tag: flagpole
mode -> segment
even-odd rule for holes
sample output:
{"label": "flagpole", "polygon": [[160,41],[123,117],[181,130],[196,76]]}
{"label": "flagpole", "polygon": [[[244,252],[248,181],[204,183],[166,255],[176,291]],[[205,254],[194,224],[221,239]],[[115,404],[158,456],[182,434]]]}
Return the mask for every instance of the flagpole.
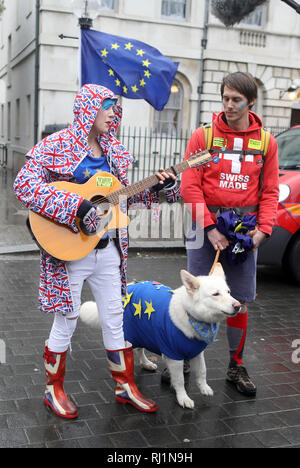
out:
{"label": "flagpole", "polygon": [[81,37],[82,33],[80,28],[79,46],[78,49],[78,55],[79,53],[78,60],[78,68],[79,66],[78,72],[79,82],[80,88],[82,85],[82,75],[81,58],[81,49],[82,51],[81,42],[82,44]]}
{"label": "flagpole", "polygon": [[209,0],[205,0],[204,20],[203,23],[203,34],[201,42],[201,50],[200,67],[200,71],[198,91],[198,101],[197,116],[196,127],[200,126],[201,122],[201,97],[203,90],[204,65],[204,52],[206,48],[207,44],[208,23],[209,11]]}

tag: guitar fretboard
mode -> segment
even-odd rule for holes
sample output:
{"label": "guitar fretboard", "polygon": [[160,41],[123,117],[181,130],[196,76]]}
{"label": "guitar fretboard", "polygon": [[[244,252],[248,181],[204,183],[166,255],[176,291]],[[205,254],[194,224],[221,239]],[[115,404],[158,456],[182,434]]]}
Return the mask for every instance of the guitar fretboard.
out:
{"label": "guitar fretboard", "polygon": [[[146,189],[148,189],[155,185],[159,182],[159,178],[155,175],[152,175],[148,177],[131,185],[111,193],[106,196],[106,199],[113,205],[117,205],[121,202],[140,193]],[[197,154],[197,155],[170,168],[164,171],[168,173],[172,173],[177,175],[181,173],[190,168],[206,164],[212,160],[211,154],[206,151],[201,152]]]}
{"label": "guitar fretboard", "polygon": [[[124,199],[132,197],[145,190],[146,189],[150,188],[158,183],[160,181],[156,175],[152,175],[148,177],[129,186],[112,193],[107,196],[108,201],[114,205],[119,204],[120,198]],[[184,171],[190,167],[187,161],[183,161],[185,162],[180,163],[174,167],[177,175]],[[169,173],[174,173],[172,169],[170,168],[165,171]]]}

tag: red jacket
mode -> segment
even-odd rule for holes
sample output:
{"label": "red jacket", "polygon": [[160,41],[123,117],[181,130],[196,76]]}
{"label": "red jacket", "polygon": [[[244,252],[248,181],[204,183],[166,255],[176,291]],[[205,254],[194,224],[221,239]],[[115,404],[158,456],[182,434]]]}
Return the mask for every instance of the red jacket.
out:
{"label": "red jacket", "polygon": [[[219,163],[212,163],[208,166],[189,169],[183,173],[181,187],[181,194],[184,201],[192,210],[193,219],[199,223],[203,228],[216,223],[215,215],[207,207],[246,207],[258,205],[258,210],[248,210],[252,213],[256,213],[259,230],[271,236],[272,227],[275,223],[278,203],[279,187],[277,141],[271,136],[264,164],[262,154],[249,154],[250,149],[257,150],[261,137],[260,131],[262,123],[259,117],[254,112],[249,112],[250,125],[247,130],[238,132],[230,128],[223,120],[224,112],[220,112],[214,120],[212,149],[216,150],[214,154],[220,157]],[[185,159],[189,158],[191,153],[205,149],[205,140],[203,130],[201,126],[193,134],[188,145]],[[218,153],[218,148],[225,148],[229,150],[247,150],[247,154],[243,156],[242,162],[239,154]],[[196,211],[197,205],[204,208]],[[263,180],[260,176],[263,167]]]}

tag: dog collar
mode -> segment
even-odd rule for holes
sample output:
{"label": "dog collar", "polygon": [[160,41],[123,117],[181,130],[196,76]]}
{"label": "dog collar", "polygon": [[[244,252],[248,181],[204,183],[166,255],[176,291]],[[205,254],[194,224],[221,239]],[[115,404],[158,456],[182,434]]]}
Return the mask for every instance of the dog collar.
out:
{"label": "dog collar", "polygon": [[216,341],[216,337],[219,329],[219,324],[217,323],[208,323],[201,321],[199,321],[193,317],[189,314],[188,313],[189,321],[189,322],[193,328],[197,333],[201,339],[203,341],[209,344]]}

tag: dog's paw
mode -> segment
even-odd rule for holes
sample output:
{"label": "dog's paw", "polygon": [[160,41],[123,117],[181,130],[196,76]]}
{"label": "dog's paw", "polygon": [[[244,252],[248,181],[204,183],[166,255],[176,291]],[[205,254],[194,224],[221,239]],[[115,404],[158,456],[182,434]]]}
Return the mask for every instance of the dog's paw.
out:
{"label": "dog's paw", "polygon": [[148,360],[147,362],[142,362],[140,363],[143,369],[150,371],[153,371],[157,370],[157,365],[154,363]]}
{"label": "dog's paw", "polygon": [[214,394],[214,393],[211,387],[207,384],[201,384],[203,385],[199,385],[200,393],[205,396],[213,396]]}
{"label": "dog's paw", "polygon": [[177,400],[180,406],[184,408],[187,408],[194,409],[194,401],[189,398],[187,394],[183,395],[178,395],[177,393]]}

